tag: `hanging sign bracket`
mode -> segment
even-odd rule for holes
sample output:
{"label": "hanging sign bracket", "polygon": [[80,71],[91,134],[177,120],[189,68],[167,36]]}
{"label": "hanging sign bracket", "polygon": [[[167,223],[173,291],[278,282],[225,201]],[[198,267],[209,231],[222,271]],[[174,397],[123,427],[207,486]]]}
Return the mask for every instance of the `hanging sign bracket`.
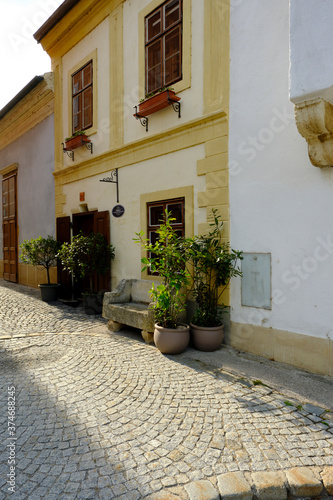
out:
{"label": "hanging sign bracket", "polygon": [[115,183],[117,187],[117,203],[119,203],[119,194],[118,175],[118,168],[116,168],[116,169],[110,172],[110,177],[107,177],[100,180],[100,182],[104,182]]}

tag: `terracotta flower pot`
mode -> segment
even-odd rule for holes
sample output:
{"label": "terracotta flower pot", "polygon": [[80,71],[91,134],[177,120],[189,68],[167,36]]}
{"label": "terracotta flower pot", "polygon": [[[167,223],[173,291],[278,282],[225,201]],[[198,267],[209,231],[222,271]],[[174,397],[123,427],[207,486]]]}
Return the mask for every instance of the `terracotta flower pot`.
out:
{"label": "terracotta flower pot", "polygon": [[184,352],[188,345],[189,344],[190,334],[189,326],[181,324],[176,329],[164,328],[155,323],[154,338],[154,342],[157,348],[164,354],[178,354]]}
{"label": "terracotta flower pot", "polygon": [[202,327],[191,324],[190,323],[191,331],[191,337],[195,348],[201,351],[210,352],[214,351],[220,348],[223,340],[223,332],[224,324],[214,327]]}

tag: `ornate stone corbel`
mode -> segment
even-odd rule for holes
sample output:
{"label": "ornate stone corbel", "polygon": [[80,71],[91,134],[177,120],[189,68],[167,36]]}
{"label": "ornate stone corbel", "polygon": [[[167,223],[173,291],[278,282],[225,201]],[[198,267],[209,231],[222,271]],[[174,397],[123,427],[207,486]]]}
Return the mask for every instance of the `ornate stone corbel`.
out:
{"label": "ornate stone corbel", "polygon": [[317,167],[333,167],[333,106],[328,102],[321,98],[317,98],[312,100],[303,102],[295,105],[295,114],[296,124],[299,132],[306,140],[308,144],[308,152],[311,163]]}

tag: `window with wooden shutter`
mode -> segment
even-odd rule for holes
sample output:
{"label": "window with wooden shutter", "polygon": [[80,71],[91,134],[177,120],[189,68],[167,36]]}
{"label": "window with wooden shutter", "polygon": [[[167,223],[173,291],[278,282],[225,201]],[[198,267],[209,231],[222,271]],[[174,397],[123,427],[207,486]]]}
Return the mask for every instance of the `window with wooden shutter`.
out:
{"label": "window with wooden shutter", "polygon": [[72,133],[90,128],[93,124],[93,62],[91,61],[77,71],[77,72],[72,75]]}
{"label": "window with wooden shutter", "polygon": [[[179,237],[185,237],[185,199],[183,198],[147,203],[147,235],[150,243],[154,244],[156,242],[158,235],[156,231],[165,218],[165,211],[171,213],[171,217],[174,219],[171,223],[171,225]],[[148,274],[152,274],[150,270],[148,268]]]}
{"label": "window with wooden shutter", "polygon": [[182,78],[182,0],[169,0],[155,10],[145,18],[146,69],[146,93],[157,91],[165,86],[169,86],[178,81]]}

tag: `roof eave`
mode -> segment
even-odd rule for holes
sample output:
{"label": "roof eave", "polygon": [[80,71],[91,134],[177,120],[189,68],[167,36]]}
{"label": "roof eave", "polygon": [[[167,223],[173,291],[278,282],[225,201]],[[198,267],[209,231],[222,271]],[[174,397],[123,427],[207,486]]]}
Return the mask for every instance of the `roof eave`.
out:
{"label": "roof eave", "polygon": [[0,119],[1,119],[17,104],[32,90],[42,81],[44,80],[44,76],[35,76],[19,93],[0,110]]}
{"label": "roof eave", "polygon": [[46,21],[34,34],[33,36],[38,43],[42,40],[53,27],[81,0],[65,0],[58,8]]}

